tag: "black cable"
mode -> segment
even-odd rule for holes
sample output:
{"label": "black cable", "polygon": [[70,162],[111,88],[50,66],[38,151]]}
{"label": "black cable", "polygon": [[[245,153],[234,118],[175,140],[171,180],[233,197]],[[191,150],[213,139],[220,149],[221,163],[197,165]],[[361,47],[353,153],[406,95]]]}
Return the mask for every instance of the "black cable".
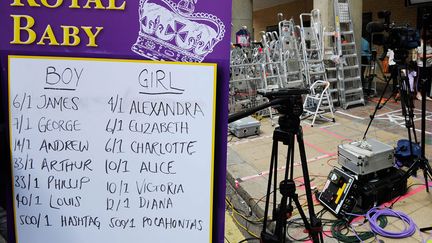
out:
{"label": "black cable", "polygon": [[[226,209],[228,209],[228,205],[229,206],[239,213],[243,214],[242,215],[238,214],[243,217],[242,218],[246,217],[250,217],[254,216],[252,208],[248,205],[249,209],[250,208],[249,212],[245,212],[245,211],[236,207],[235,206],[232,202],[232,195],[230,194],[234,194],[238,196],[237,197],[242,198],[240,195],[238,195],[238,192],[232,188],[233,189],[233,193],[229,194],[226,194],[230,196],[228,203],[227,201]],[[252,220],[251,220],[251,222],[257,222]],[[231,185],[228,183],[227,181],[227,185]],[[247,218],[246,220],[248,220]]]}
{"label": "black cable", "polygon": [[330,234],[331,235],[327,234],[324,230],[322,231],[323,235],[324,235],[328,238],[330,238],[335,239],[339,241],[338,239],[334,237]]}
{"label": "black cable", "polygon": [[243,210],[234,206],[234,205],[231,201],[233,200],[229,199],[226,198],[226,204],[227,202],[226,206],[229,207],[225,209],[227,209],[232,208],[239,213],[240,213],[244,216],[246,217],[250,217],[253,215],[249,212],[246,212]]}
{"label": "black cable", "polygon": [[[263,201],[264,197],[265,199],[267,195],[265,195],[263,196],[257,200],[253,206],[251,207],[251,211],[253,211],[255,207],[257,207],[259,202]],[[271,191],[269,195],[269,198],[271,194],[275,192],[273,191]],[[251,199],[253,198],[249,199],[249,201],[254,199]]]}
{"label": "black cable", "polygon": [[[292,236],[289,232],[289,228],[300,228],[304,229],[305,227],[303,223],[301,223],[295,222],[303,219],[301,218],[298,218],[294,219],[287,221],[286,228],[286,236],[290,239],[296,241],[300,241],[302,242],[307,241],[311,239],[310,236],[306,236],[302,238],[296,238]],[[297,226],[295,227],[290,227],[292,226]]]}
{"label": "black cable", "polygon": [[[347,221],[343,220],[338,220],[331,226],[331,230],[332,234],[336,239],[341,241],[344,242],[359,242],[359,238],[363,241],[364,241],[373,237],[375,237],[375,233],[371,231],[357,231],[353,233],[357,235],[348,236],[349,230],[345,233],[342,233],[341,229],[345,228],[348,229],[350,227]],[[381,228],[384,228],[387,224],[388,222],[387,217],[383,216],[378,218],[379,224]]]}
{"label": "black cable", "polygon": [[[251,231],[249,229],[250,224],[257,225],[263,224],[262,223],[260,219],[254,220],[248,218],[254,216],[252,211],[249,211],[249,213],[247,213],[240,209],[235,207],[234,203],[229,199],[234,195],[232,194],[237,194],[237,196],[239,196],[237,192],[238,191],[233,190],[233,193],[229,194],[226,195],[226,200],[225,198],[226,204],[226,210],[228,210],[232,211],[232,217],[236,224],[244,230],[250,235],[254,237],[258,236]],[[244,224],[239,222],[236,218],[235,215],[236,215],[240,216],[244,223]],[[232,189],[234,188],[229,187]]]}
{"label": "black cable", "polygon": [[231,209],[238,215],[247,222],[255,225],[259,225],[262,224],[261,220],[254,220],[248,218],[254,216],[252,213],[253,212],[247,213],[240,209],[236,208],[232,202],[227,199],[226,200],[226,210]]}
{"label": "black cable", "polygon": [[318,219],[321,219],[323,215],[327,212],[329,211],[327,209],[323,207],[320,211],[316,214]]}

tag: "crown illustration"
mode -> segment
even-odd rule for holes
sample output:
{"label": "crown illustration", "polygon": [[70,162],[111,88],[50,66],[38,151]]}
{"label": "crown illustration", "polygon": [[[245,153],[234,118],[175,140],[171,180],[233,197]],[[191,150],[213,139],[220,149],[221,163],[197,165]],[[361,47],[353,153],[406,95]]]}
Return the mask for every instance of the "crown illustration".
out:
{"label": "crown illustration", "polygon": [[176,3],[170,0],[141,0],[139,7],[139,18],[140,28],[138,37],[136,42],[131,49],[138,54],[147,58],[155,60],[166,60],[186,62],[202,62],[207,55],[212,52],[217,43],[223,39],[225,31],[225,27],[222,21],[217,17],[208,13],[195,12],[195,5],[198,0],[181,0]]}

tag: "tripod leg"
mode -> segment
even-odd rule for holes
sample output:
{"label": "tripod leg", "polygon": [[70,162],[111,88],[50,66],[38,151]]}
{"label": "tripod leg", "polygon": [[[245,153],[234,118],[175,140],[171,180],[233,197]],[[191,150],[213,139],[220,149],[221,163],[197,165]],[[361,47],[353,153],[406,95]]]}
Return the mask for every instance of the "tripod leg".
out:
{"label": "tripod leg", "polygon": [[425,181],[426,191],[429,192],[428,178],[428,174],[426,166],[423,168],[423,172]]}
{"label": "tripod leg", "polygon": [[298,195],[296,194],[292,196],[292,198],[301,217],[305,225],[306,230],[307,229],[310,229],[311,227],[308,221],[307,220],[306,216],[300,203],[298,199]]}
{"label": "tripod leg", "polygon": [[384,89],[378,101],[374,111],[372,115],[370,115],[370,120],[365,132],[363,136],[363,139],[366,139],[366,136],[373,121],[378,110],[382,108],[386,104],[388,100],[390,100],[392,96],[394,93],[386,100],[385,101],[383,105],[381,105],[381,101],[383,100],[385,93],[389,85],[389,81],[391,81],[384,76],[384,80],[386,84],[385,85]]}
{"label": "tripod leg", "polygon": [[279,188],[281,195],[282,195],[280,204],[277,213],[275,213],[274,219],[276,220],[276,224],[275,228],[274,235],[278,238],[279,242],[284,243],[286,242],[286,227],[288,216],[287,199],[292,197],[291,196],[291,191],[296,189],[295,188],[295,184],[291,181],[287,180],[284,180],[280,182]]}
{"label": "tripod leg", "polygon": [[293,177],[293,173],[294,169],[293,165],[294,155],[294,135],[290,136],[288,142],[288,147],[285,173],[284,178],[285,180],[294,178]]}
{"label": "tripod leg", "polygon": [[[291,215],[293,210],[291,196],[291,192],[295,190],[295,185],[292,180],[293,174],[294,146],[294,133],[288,133],[288,136],[283,139],[284,144],[288,145],[285,167],[284,179],[280,182],[279,187],[279,191],[281,195],[280,203],[277,209],[274,213],[272,218],[276,220],[276,224],[274,234],[278,238],[281,243],[286,243],[286,226],[287,220]],[[287,178],[290,177],[290,179]]]}
{"label": "tripod leg", "polygon": [[[424,159],[423,161],[425,168],[424,167],[425,178],[429,177],[432,178],[432,169],[427,159]],[[426,178],[426,188],[427,192],[429,192],[429,186],[427,180]]]}
{"label": "tripod leg", "polygon": [[[270,197],[272,181],[273,170],[275,159],[275,154],[277,154],[278,147],[277,145],[277,141],[273,141],[272,151],[270,164],[269,173],[268,185],[267,186],[266,199],[265,206],[263,224],[263,232],[265,231],[267,227],[267,223],[269,206]],[[275,191],[274,194],[276,194]]]}
{"label": "tripod leg", "polygon": [[[278,161],[278,142],[275,140],[273,141],[274,145],[274,149],[272,157],[273,159],[273,201],[273,210],[272,212],[273,218],[277,209],[277,179]],[[271,181],[270,177],[269,180],[270,181]],[[267,195],[270,196],[270,194]],[[270,191],[269,193],[271,193]],[[268,198],[270,198],[269,196]]]}
{"label": "tripod leg", "polygon": [[424,162],[426,167],[427,173],[430,179],[432,179],[432,168],[429,163],[428,160],[424,160],[426,161]]}
{"label": "tripod leg", "polygon": [[321,226],[321,222],[316,216],[314,211],[312,193],[310,183],[309,173],[308,172],[307,161],[304,144],[303,137],[302,127],[300,125],[297,135],[297,140],[299,147],[299,151],[300,155],[303,174],[304,180],[304,186],[305,186],[307,202],[308,206],[309,216],[311,223],[309,230],[312,238],[313,242],[318,242],[322,241],[322,233]]}
{"label": "tripod leg", "polygon": [[[295,147],[294,145],[295,139],[295,135],[293,134],[291,134],[289,138],[289,145],[288,150],[290,151],[289,156],[288,158],[287,156],[287,169],[289,164],[289,167],[290,171],[289,174],[289,180],[292,181],[293,181],[294,173],[294,151]],[[287,209],[287,213],[291,216],[293,210],[292,203],[292,199],[293,198],[289,197]],[[285,178],[286,181],[288,178],[286,177]],[[287,176],[288,172],[286,175]]]}

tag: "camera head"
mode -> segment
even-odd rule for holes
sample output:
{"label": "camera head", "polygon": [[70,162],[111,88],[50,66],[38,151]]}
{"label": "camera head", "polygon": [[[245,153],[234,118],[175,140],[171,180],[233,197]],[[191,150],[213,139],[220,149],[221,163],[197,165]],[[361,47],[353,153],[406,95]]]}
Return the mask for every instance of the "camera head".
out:
{"label": "camera head", "polygon": [[375,22],[373,21],[367,24],[366,29],[367,32],[372,34],[381,32],[386,31],[391,27],[390,20],[391,12],[387,10],[383,10],[378,12],[378,18],[382,20],[383,21],[377,21]]}
{"label": "camera head", "polygon": [[273,105],[273,108],[277,110],[280,115],[278,121],[281,130],[286,131],[296,131],[300,124],[300,117],[303,112],[303,102],[302,95],[310,93],[310,89],[293,89],[285,88],[274,91],[262,93],[263,96],[268,98]]}
{"label": "camera head", "polygon": [[388,49],[392,49],[395,54],[395,61],[398,63],[403,63],[408,56],[408,50],[416,48],[420,45],[420,36],[416,29],[412,28],[407,25],[401,26],[397,26],[393,23],[390,22],[391,11],[378,11],[378,17],[384,21],[377,22],[371,22],[367,24],[366,29],[371,35],[371,41],[373,44],[383,46],[384,50],[383,57],[387,53]]}
{"label": "camera head", "polygon": [[[260,94],[269,99],[269,102],[263,104],[258,106],[247,109],[228,116],[228,122],[230,123],[250,115],[258,111],[266,108],[271,107],[275,108],[281,114],[282,120],[293,117],[294,119],[297,118],[299,124],[300,119],[299,118],[303,111],[302,95],[310,93],[310,89],[303,89],[286,88],[282,89],[279,89],[275,91],[259,91],[256,93]],[[282,124],[286,124],[283,121]],[[289,125],[285,127],[289,128]],[[281,119],[278,120],[281,121]]]}

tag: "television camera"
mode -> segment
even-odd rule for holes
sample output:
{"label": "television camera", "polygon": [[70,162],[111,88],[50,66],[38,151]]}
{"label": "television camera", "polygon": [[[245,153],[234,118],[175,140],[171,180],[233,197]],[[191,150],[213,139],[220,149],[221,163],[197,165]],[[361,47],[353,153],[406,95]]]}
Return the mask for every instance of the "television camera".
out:
{"label": "television camera", "polygon": [[420,45],[420,36],[416,29],[409,26],[408,25],[396,26],[395,23],[390,21],[391,11],[379,11],[377,17],[383,21],[372,22],[368,23],[366,27],[366,31],[371,34],[371,41],[373,44],[383,46],[384,50],[383,55],[380,59],[384,58],[386,54],[388,49],[394,50],[395,56],[394,58],[396,63],[402,64],[408,56],[408,50],[416,48]]}

